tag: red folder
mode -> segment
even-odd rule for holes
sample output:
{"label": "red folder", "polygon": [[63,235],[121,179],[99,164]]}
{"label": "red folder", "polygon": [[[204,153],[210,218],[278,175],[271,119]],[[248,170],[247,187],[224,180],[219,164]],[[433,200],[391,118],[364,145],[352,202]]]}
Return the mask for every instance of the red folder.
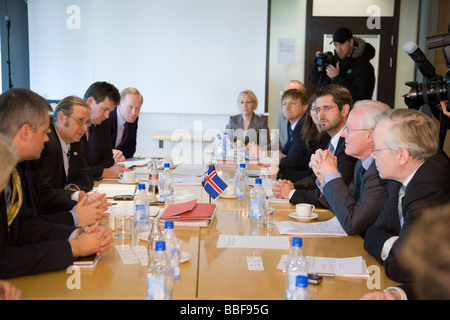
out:
{"label": "red folder", "polygon": [[210,226],[213,219],[215,215],[216,204],[204,203],[197,203],[197,200],[193,200],[188,202],[175,204],[171,204],[167,207],[159,219],[164,220],[173,220],[175,225],[194,226]]}

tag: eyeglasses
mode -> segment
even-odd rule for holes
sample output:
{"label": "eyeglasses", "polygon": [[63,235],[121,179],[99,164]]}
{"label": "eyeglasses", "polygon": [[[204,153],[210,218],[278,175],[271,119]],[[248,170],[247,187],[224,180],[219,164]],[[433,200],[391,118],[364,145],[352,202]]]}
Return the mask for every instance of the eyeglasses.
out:
{"label": "eyeglasses", "polygon": [[337,107],[339,106],[326,106],[322,108],[313,108],[311,111],[316,114],[320,114],[322,112],[320,111],[325,111],[327,113],[332,109]]}
{"label": "eyeglasses", "polygon": [[372,146],[371,151],[374,156],[377,156],[380,151],[381,153],[381,151],[389,149],[390,148],[384,148],[376,149],[373,147]]}
{"label": "eyeglasses", "polygon": [[85,125],[89,126],[90,125],[90,121],[85,121],[81,119],[76,118],[70,115],[67,116],[75,120],[80,127],[84,126]]}
{"label": "eyeglasses", "polygon": [[347,126],[346,125],[345,129],[348,135],[349,134],[350,134],[355,131],[371,131],[371,129],[351,129]]}

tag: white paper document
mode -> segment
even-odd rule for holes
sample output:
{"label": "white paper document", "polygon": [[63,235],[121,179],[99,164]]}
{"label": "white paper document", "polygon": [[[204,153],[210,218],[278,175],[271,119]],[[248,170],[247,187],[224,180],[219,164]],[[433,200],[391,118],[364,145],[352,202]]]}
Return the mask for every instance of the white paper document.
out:
{"label": "white paper document", "polygon": [[106,198],[112,198],[116,195],[130,195],[134,196],[136,185],[132,184],[108,184],[104,183],[106,184],[99,184],[98,189],[97,187],[97,192],[101,193],[106,193]]}
{"label": "white paper document", "polygon": [[217,247],[246,248],[271,249],[290,249],[290,244],[289,237],[281,237],[259,236],[253,236],[231,235],[220,235],[217,243]]}
{"label": "white paper document", "polygon": [[290,234],[309,235],[332,236],[347,236],[347,233],[345,232],[337,218],[337,216],[327,221],[312,223],[306,223],[286,221],[279,222],[278,221],[276,225],[281,235],[282,234]]}
{"label": "white paper document", "polygon": [[[327,276],[336,276],[360,278],[365,278],[369,277],[369,275],[366,264],[365,260],[362,259],[362,256],[345,258],[339,258],[319,257],[307,256],[308,273],[313,274],[319,274]],[[285,270],[286,263],[288,255],[286,254],[282,256],[282,257],[276,269]]]}

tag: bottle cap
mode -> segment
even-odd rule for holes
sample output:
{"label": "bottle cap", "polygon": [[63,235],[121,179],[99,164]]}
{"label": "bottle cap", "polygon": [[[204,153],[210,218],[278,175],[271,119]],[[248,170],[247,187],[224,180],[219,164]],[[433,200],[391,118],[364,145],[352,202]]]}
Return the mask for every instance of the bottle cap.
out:
{"label": "bottle cap", "polygon": [[301,275],[296,277],[296,287],[300,287],[305,288],[308,286],[308,280],[306,276]]}
{"label": "bottle cap", "polygon": [[165,251],[165,242],[163,241],[157,241],[155,244],[155,250],[160,251]]}
{"label": "bottle cap", "polygon": [[240,166],[240,168],[245,168],[245,164],[243,163],[241,163]]}
{"label": "bottle cap", "polygon": [[296,237],[295,236],[292,240],[292,246],[301,247],[302,247],[302,238]]}
{"label": "bottle cap", "polygon": [[165,229],[173,229],[174,227],[174,222],[172,221],[165,221],[164,225]]}
{"label": "bottle cap", "polygon": [[255,180],[255,184],[262,184],[262,179],[260,178],[256,178]]}
{"label": "bottle cap", "polygon": [[139,183],[138,186],[138,190],[145,190],[145,184],[141,183]]}
{"label": "bottle cap", "polygon": [[164,163],[164,168],[170,168],[170,164],[168,163]]}

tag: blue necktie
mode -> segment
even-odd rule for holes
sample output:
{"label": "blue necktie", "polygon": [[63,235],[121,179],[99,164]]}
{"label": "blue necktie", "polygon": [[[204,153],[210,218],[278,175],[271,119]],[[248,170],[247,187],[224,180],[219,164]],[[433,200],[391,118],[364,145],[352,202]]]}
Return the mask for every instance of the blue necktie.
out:
{"label": "blue necktie", "polygon": [[94,125],[91,125],[89,128],[89,136],[88,143],[90,155],[91,164],[93,164],[95,163],[96,153],[96,134]]}
{"label": "blue necktie", "polygon": [[361,185],[362,178],[364,174],[366,171],[362,165],[361,166],[358,171],[356,177],[356,181],[355,196],[355,200],[358,201],[360,197],[360,193]]}
{"label": "blue necktie", "polygon": [[288,120],[288,133],[290,142],[292,143],[293,139],[293,130],[291,128],[291,124]]}
{"label": "blue necktie", "polygon": [[330,142],[328,146],[328,148],[330,151],[330,152],[334,154],[335,149],[334,148],[331,142]]}

